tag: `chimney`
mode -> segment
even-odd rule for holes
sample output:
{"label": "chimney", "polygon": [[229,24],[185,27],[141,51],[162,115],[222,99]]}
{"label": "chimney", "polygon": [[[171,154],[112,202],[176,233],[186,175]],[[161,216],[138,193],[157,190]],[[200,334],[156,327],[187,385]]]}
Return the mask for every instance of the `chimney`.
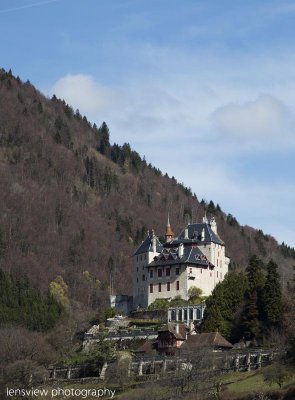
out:
{"label": "chimney", "polygon": [[188,239],[188,227],[186,227],[185,230],[184,235],[184,239]]}
{"label": "chimney", "polygon": [[154,233],[154,232],[153,230],[152,243],[152,250],[155,255],[156,252],[156,237]]}
{"label": "chimney", "polygon": [[212,230],[216,235],[217,233],[217,224],[214,217],[212,217],[210,221],[210,225]]}
{"label": "chimney", "polygon": [[201,234],[201,241],[204,241],[205,239],[205,230],[203,227]]}
{"label": "chimney", "polygon": [[205,216],[203,218],[202,222],[207,224],[208,222],[208,220],[205,212]]}
{"label": "chimney", "polygon": [[183,243],[180,243],[179,247],[178,248],[178,254],[179,258],[182,258],[183,257],[184,249]]}

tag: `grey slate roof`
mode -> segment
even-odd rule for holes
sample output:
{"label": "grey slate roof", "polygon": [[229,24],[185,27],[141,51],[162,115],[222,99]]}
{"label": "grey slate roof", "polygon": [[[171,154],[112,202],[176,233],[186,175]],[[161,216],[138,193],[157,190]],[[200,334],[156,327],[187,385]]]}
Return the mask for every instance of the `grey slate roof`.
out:
{"label": "grey slate roof", "polygon": [[[152,250],[152,243],[153,235],[149,233],[145,240],[144,240],[138,248],[134,253],[133,256],[134,256],[148,252],[151,252]],[[156,238],[156,250],[159,254],[162,251],[163,247],[163,246],[157,237]]]}
{"label": "grey slate roof", "polygon": [[148,266],[153,266],[170,265],[183,263],[199,265],[207,267],[212,265],[211,264],[206,257],[198,247],[190,246],[186,246],[183,250],[183,255],[180,259],[177,248],[164,248],[160,254],[154,258],[154,261]]}
{"label": "grey slate roof", "polygon": [[[224,245],[224,243],[217,234],[214,233],[209,223],[196,223],[194,224],[190,224],[187,226],[188,232],[188,237],[189,239],[197,242],[201,242],[201,236],[202,232],[203,228],[204,229],[205,235],[205,240],[201,243],[206,242],[213,242],[222,245]],[[185,235],[185,230],[183,230],[175,241],[170,242],[173,243],[178,243],[186,241],[188,239],[184,239]]]}

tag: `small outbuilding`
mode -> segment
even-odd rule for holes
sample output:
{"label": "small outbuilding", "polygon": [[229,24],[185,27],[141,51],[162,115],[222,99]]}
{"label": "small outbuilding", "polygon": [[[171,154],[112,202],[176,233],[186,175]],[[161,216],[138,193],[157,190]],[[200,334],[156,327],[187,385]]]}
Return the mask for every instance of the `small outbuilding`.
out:
{"label": "small outbuilding", "polygon": [[187,340],[182,344],[181,348],[181,352],[186,353],[196,351],[202,348],[212,349],[210,350],[215,351],[223,351],[232,349],[233,345],[229,342],[218,332],[212,332],[208,333],[200,333],[195,335],[191,335],[187,336]]}
{"label": "small outbuilding", "polygon": [[173,323],[169,323],[164,326],[158,331],[157,344],[157,348],[158,352],[162,355],[175,355],[175,351],[181,347],[187,338],[187,328],[185,324]]}

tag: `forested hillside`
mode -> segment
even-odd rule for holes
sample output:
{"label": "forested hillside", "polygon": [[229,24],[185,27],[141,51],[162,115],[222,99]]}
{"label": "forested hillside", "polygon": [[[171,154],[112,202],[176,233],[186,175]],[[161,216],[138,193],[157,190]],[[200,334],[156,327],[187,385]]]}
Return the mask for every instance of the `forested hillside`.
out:
{"label": "forested hillside", "polygon": [[272,258],[278,263],[285,286],[292,275],[295,262],[295,251],[284,245],[280,246],[273,237],[246,226],[242,227],[232,215],[226,215],[217,203],[218,199],[198,200],[198,193],[192,195],[191,190],[149,164],[126,144],[111,144],[107,124],[103,123],[99,128],[55,96],[51,99],[46,98],[28,82],[24,83],[10,73],[0,69],[0,268],[13,276],[27,274],[33,286],[45,293],[51,283],[61,276],[68,288],[66,297],[93,309],[105,303],[109,292],[109,274],[112,267],[115,293],[131,293],[132,275],[131,254],[145,236],[148,229],[154,229],[158,236],[164,235],[168,209],[172,227],[175,233],[182,229],[186,220],[200,220],[206,208],[207,215],[214,214],[217,221],[219,234],[226,243],[226,248],[233,269],[246,267],[250,254],[256,254],[266,261]]}

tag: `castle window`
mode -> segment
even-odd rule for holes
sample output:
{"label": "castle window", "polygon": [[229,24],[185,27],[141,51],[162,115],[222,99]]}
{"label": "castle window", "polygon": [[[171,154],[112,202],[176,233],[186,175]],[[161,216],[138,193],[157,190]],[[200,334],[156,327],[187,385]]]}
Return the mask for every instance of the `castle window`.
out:
{"label": "castle window", "polygon": [[203,271],[203,270],[201,267],[201,275]]}
{"label": "castle window", "polygon": [[153,278],[153,270],[150,270],[150,278]]}
{"label": "castle window", "polygon": [[190,266],[189,271],[189,273],[192,273],[192,268]]}
{"label": "castle window", "polygon": [[137,262],[138,260],[138,255],[137,257]]}
{"label": "castle window", "polygon": [[220,260],[220,269],[222,266],[222,260]]}
{"label": "castle window", "polygon": [[150,284],[150,293],[153,293],[153,284]]}
{"label": "castle window", "polygon": [[217,272],[217,279],[218,277],[218,270]]}
{"label": "castle window", "polygon": [[137,268],[137,273],[138,271],[138,266]]}
{"label": "castle window", "polygon": [[161,283],[159,283],[158,286],[158,291],[161,292]]}
{"label": "castle window", "polygon": [[144,258],[146,259],[146,254],[144,254]]}
{"label": "castle window", "polygon": [[158,277],[162,277],[162,269],[158,269]]}
{"label": "castle window", "polygon": [[210,272],[210,277],[212,277],[212,272]]}
{"label": "castle window", "polygon": [[138,279],[137,277],[137,281],[138,283]]}
{"label": "castle window", "polygon": [[176,290],[179,290],[179,281],[176,281]]}
{"label": "castle window", "polygon": [[178,266],[176,269],[176,275],[179,275],[180,273],[180,269]]}
{"label": "castle window", "polygon": [[218,258],[217,260],[217,268],[218,266]]}
{"label": "castle window", "polygon": [[170,276],[170,268],[167,268],[166,271],[166,276]]}
{"label": "castle window", "polygon": [[140,255],[140,261],[142,261],[142,255]]}
{"label": "castle window", "polygon": [[142,281],[145,281],[145,274],[143,274],[142,277]]}
{"label": "castle window", "polygon": [[170,291],[170,282],[167,282],[167,291]]}

